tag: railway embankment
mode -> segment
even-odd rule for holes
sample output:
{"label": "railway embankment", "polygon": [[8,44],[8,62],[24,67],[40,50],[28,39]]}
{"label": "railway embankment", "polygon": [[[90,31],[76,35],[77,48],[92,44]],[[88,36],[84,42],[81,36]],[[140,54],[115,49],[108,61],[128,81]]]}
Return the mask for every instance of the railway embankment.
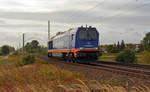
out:
{"label": "railway embankment", "polygon": [[14,92],[22,92],[20,91],[27,92],[77,92],[93,92],[97,91],[104,92],[116,92],[116,90],[119,92],[138,92],[138,90],[142,90],[139,92],[149,92],[150,88],[147,86],[149,82],[142,79],[132,78],[131,77],[118,75],[104,70],[100,70],[89,68],[87,64],[86,67],[75,64],[77,65],[75,65],[71,63],[64,63],[62,60],[53,58],[50,59],[46,57],[35,57],[35,61],[30,64],[29,63],[25,65],[21,64],[24,57],[24,56],[19,55],[19,56],[10,55],[7,59],[3,60],[5,59],[0,60],[0,90],[3,92],[9,92],[7,91]]}
{"label": "railway embankment", "polygon": [[46,57],[39,57],[41,58],[49,61],[50,64],[53,64],[64,69],[66,69],[72,71],[79,72],[85,76],[87,78],[94,80],[101,81],[103,83],[118,84],[122,86],[125,86],[127,84],[129,85],[125,88],[129,88],[129,89],[133,87],[134,86],[142,85],[143,84],[148,86],[150,83],[149,78],[150,78],[149,74],[149,70],[144,71],[148,73],[148,75],[142,76],[144,75],[142,71],[144,69],[138,68],[138,69],[134,67],[124,66],[123,68],[123,65],[118,67],[119,66],[113,65],[115,66],[103,65],[95,65],[93,66],[89,65],[77,64],[65,62],[63,60],[54,58],[50,58],[50,59]]}

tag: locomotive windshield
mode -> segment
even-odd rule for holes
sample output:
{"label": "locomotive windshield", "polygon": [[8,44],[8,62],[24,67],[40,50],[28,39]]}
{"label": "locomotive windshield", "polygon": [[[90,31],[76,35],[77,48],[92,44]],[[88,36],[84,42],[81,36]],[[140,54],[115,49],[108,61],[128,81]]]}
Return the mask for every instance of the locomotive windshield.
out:
{"label": "locomotive windshield", "polygon": [[79,31],[79,39],[84,40],[97,40],[98,39],[98,35],[97,34],[96,29],[91,29],[85,30],[87,29],[83,29]]}

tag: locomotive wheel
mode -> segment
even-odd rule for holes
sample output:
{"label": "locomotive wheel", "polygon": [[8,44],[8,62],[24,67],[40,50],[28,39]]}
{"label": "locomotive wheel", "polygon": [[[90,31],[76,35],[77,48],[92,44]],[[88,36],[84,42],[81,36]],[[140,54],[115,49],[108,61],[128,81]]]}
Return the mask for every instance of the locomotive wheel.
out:
{"label": "locomotive wheel", "polygon": [[67,59],[68,63],[69,62],[75,63],[76,61],[73,55],[73,53],[69,53]]}
{"label": "locomotive wheel", "polygon": [[52,57],[52,53],[50,53],[52,52],[48,53],[48,57]]}
{"label": "locomotive wheel", "polygon": [[50,57],[49,53],[48,52],[48,57]]}
{"label": "locomotive wheel", "polygon": [[71,54],[70,52],[67,56],[67,62],[71,62]]}
{"label": "locomotive wheel", "polygon": [[77,59],[75,58],[73,53],[71,53],[72,58],[71,56],[72,62],[72,63],[76,63],[77,61]]}

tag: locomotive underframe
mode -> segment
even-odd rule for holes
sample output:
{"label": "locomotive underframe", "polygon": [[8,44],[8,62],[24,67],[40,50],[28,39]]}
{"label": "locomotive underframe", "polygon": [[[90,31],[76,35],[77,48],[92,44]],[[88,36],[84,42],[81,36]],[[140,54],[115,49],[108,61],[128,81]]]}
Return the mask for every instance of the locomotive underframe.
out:
{"label": "locomotive underframe", "polygon": [[98,51],[93,52],[91,51],[86,51],[88,52],[84,51],[79,51],[75,52],[48,52],[48,56],[50,57],[54,56],[55,57],[60,57],[66,60],[67,61],[72,62],[76,63],[74,62],[81,63],[88,63],[92,61],[92,62],[98,59],[99,56],[101,56],[101,53]]}

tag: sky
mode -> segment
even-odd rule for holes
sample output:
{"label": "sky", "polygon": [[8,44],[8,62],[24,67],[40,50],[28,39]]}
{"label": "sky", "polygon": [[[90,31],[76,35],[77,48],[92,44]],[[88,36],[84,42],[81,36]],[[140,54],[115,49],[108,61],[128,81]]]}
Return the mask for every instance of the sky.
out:
{"label": "sky", "polygon": [[50,20],[51,22],[51,36],[54,36],[57,32],[61,31],[65,31],[71,28],[76,28],[78,27],[87,25],[96,27],[100,34],[100,44],[113,44],[118,42],[119,41],[123,40],[127,43],[140,43],[140,42],[143,38],[147,32],[150,32],[150,11],[149,13],[150,5],[150,1],[148,0],[0,0],[0,46],[7,44],[12,46],[19,47],[21,46],[22,42],[22,34],[25,33],[25,42],[27,42],[36,39],[41,43],[39,44],[46,45],[47,43],[47,21]]}

